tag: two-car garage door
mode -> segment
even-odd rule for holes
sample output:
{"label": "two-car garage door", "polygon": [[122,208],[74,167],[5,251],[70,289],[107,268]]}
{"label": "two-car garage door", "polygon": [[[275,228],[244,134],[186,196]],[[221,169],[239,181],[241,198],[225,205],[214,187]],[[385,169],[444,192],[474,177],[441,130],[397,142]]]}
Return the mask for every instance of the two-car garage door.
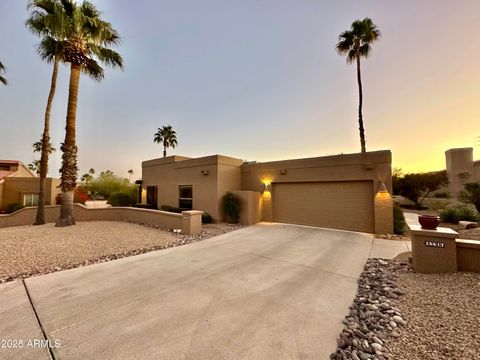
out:
{"label": "two-car garage door", "polygon": [[318,182],[296,183],[274,183],[272,190],[272,200],[273,220],[278,222],[325,227],[364,232],[373,233],[374,229],[373,188],[371,181],[343,181],[339,182]]}

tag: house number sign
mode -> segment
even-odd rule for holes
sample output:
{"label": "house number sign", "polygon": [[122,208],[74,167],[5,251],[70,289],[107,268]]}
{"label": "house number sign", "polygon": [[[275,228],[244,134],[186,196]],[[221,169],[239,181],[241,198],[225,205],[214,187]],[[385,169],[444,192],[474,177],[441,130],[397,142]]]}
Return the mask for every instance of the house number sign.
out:
{"label": "house number sign", "polygon": [[434,241],[425,241],[425,246],[427,247],[444,248],[445,248],[445,244],[444,242]]}

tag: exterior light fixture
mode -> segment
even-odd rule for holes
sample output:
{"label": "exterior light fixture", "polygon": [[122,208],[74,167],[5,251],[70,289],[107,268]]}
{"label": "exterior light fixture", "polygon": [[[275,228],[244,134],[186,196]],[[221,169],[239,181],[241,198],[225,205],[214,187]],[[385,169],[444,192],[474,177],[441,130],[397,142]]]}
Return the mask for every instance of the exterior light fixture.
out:
{"label": "exterior light fixture", "polygon": [[378,188],[378,193],[388,193],[388,190],[387,189],[384,181],[380,181],[379,190]]}
{"label": "exterior light fixture", "polygon": [[286,169],[282,169],[279,171],[281,175],[285,175],[286,173]]}
{"label": "exterior light fixture", "polygon": [[264,186],[264,191],[266,192],[270,192],[270,183],[266,183],[265,181]]}

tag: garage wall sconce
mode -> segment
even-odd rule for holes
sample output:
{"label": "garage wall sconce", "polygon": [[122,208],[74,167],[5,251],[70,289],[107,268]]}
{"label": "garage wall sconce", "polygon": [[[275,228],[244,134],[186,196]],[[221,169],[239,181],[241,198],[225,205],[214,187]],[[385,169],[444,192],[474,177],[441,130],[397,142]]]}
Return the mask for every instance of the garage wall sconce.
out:
{"label": "garage wall sconce", "polygon": [[264,191],[266,192],[270,192],[270,183],[264,183]]}
{"label": "garage wall sconce", "polygon": [[378,193],[382,193],[383,194],[387,193],[388,195],[388,191],[387,189],[384,181],[380,181],[380,184],[378,189]]}
{"label": "garage wall sconce", "polygon": [[279,170],[280,174],[282,175],[286,175],[286,169],[283,169]]}

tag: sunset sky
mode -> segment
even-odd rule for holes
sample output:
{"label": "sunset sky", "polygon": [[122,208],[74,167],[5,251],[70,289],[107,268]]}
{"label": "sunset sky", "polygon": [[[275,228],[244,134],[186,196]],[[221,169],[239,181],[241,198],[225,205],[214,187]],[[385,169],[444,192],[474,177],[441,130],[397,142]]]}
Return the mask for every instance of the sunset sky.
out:
{"label": "sunset sky", "polygon": [[[480,137],[480,0],[341,1],[299,0],[174,0],[170,1],[92,0],[121,34],[123,41],[117,50],[123,55],[126,67],[124,72],[107,70],[104,82],[96,83],[83,75],[80,82],[77,124],[80,175],[92,167],[98,171],[109,169],[125,177],[129,168],[140,178],[141,161],[162,156],[162,146],[153,143],[153,134],[159,126],[170,124],[176,129],[179,145],[168,153],[193,157],[220,154],[251,160],[264,161],[358,152],[360,148],[357,118],[358,92],[354,65],[349,65],[334,51],[338,35],[349,27],[353,20],[370,16],[382,33],[381,41],[374,43],[372,55],[361,63],[364,88],[364,116],[368,151],[392,149],[393,165],[407,171],[428,171],[445,168],[444,151],[453,147],[473,147],[475,137]],[[27,163],[39,156],[32,153],[32,143],[40,139],[52,66],[41,61],[35,50],[39,40],[25,29],[26,0],[0,0],[0,61],[7,67],[8,86],[0,86],[0,159],[17,159]],[[56,149],[63,140],[68,88],[68,67],[61,66],[52,118],[52,140]],[[51,160],[50,175],[57,177],[62,154],[57,150]],[[480,158],[480,145],[475,148],[475,159]]]}

